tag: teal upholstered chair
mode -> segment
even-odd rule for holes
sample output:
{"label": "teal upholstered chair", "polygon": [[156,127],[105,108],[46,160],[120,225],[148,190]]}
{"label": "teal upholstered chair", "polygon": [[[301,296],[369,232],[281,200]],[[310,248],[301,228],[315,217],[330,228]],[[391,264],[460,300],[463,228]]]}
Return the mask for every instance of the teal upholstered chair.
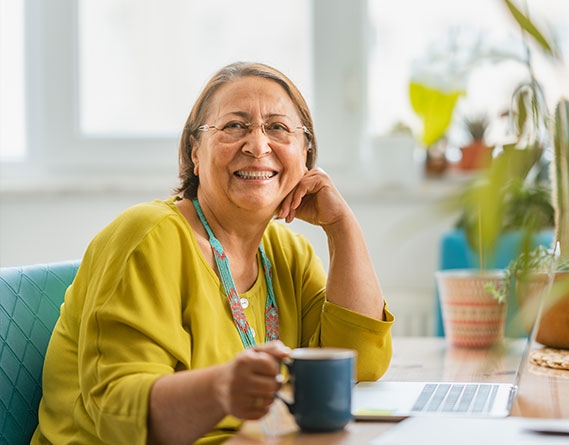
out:
{"label": "teal upholstered chair", "polygon": [[42,393],[41,380],[45,352],[54,326],[58,318],[65,291],[74,278],[79,265],[79,261],[62,262],[15,267],[0,267],[0,444],[18,445],[29,442],[38,422],[38,408]]}

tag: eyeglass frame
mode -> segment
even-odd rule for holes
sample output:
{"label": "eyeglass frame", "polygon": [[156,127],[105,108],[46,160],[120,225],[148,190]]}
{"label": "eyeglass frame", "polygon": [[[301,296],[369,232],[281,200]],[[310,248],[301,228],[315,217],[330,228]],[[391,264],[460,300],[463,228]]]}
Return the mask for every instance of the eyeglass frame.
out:
{"label": "eyeglass frame", "polygon": [[[264,122],[257,123],[251,122],[242,122],[247,128],[247,132],[243,139],[251,132],[253,127],[257,126],[261,128],[262,133],[268,136],[266,132],[265,126],[268,125]],[[302,130],[308,138],[309,148],[311,148],[311,140],[312,134],[304,124],[300,126],[296,126],[290,130],[286,130],[288,134],[293,134],[295,130]],[[199,131],[204,132],[208,131],[212,129],[219,131],[224,131],[224,128],[219,128],[213,125],[203,124],[196,129]],[[237,141],[242,138],[236,140]]]}

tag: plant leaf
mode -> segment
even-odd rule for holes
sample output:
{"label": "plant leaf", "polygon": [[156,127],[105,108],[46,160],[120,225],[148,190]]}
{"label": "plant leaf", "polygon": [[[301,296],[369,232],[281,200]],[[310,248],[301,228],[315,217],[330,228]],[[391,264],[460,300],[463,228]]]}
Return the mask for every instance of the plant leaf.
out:
{"label": "plant leaf", "polygon": [[560,257],[569,260],[569,99],[562,98],[558,103],[555,109],[554,118],[553,138],[554,158],[554,167],[551,171],[553,190],[552,196],[556,214],[556,239],[560,244]]}
{"label": "plant leaf", "polygon": [[517,133],[518,139],[522,135],[526,123],[527,117],[526,100],[527,96],[527,92],[521,90],[518,96],[518,104],[517,129]]}
{"label": "plant leaf", "polygon": [[546,53],[553,56],[554,55],[552,47],[547,40],[543,35],[525,14],[520,11],[512,2],[511,0],[505,0],[505,2],[512,15],[517,22],[521,27],[521,28],[534,38],[535,40],[542,48]]}

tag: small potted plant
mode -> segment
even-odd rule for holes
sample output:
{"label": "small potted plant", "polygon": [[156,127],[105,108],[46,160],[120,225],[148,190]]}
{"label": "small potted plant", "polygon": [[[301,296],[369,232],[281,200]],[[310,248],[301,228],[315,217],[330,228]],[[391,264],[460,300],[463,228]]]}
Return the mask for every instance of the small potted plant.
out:
{"label": "small potted plant", "polygon": [[463,171],[472,171],[487,168],[491,161],[494,147],[491,147],[486,144],[485,137],[487,131],[490,124],[490,121],[486,113],[464,117],[463,125],[470,139],[469,143],[460,148],[462,156],[458,164],[458,168]]}

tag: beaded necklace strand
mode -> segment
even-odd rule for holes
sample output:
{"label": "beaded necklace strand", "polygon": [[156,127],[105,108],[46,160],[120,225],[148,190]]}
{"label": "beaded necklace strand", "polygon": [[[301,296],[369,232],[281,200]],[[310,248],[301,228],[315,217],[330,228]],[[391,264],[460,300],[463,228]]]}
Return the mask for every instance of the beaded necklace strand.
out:
{"label": "beaded necklace strand", "polygon": [[[197,213],[208,235],[210,244],[230,307],[235,325],[245,348],[248,348],[256,345],[253,333],[242,307],[240,300],[230,269],[229,260],[221,244],[214,235],[208,223],[197,199],[193,199],[192,202]],[[279,315],[274,294],[272,282],[272,266],[264,251],[262,242],[259,247],[268,294],[266,299],[265,316],[266,337],[264,341],[269,341],[279,339]]]}

